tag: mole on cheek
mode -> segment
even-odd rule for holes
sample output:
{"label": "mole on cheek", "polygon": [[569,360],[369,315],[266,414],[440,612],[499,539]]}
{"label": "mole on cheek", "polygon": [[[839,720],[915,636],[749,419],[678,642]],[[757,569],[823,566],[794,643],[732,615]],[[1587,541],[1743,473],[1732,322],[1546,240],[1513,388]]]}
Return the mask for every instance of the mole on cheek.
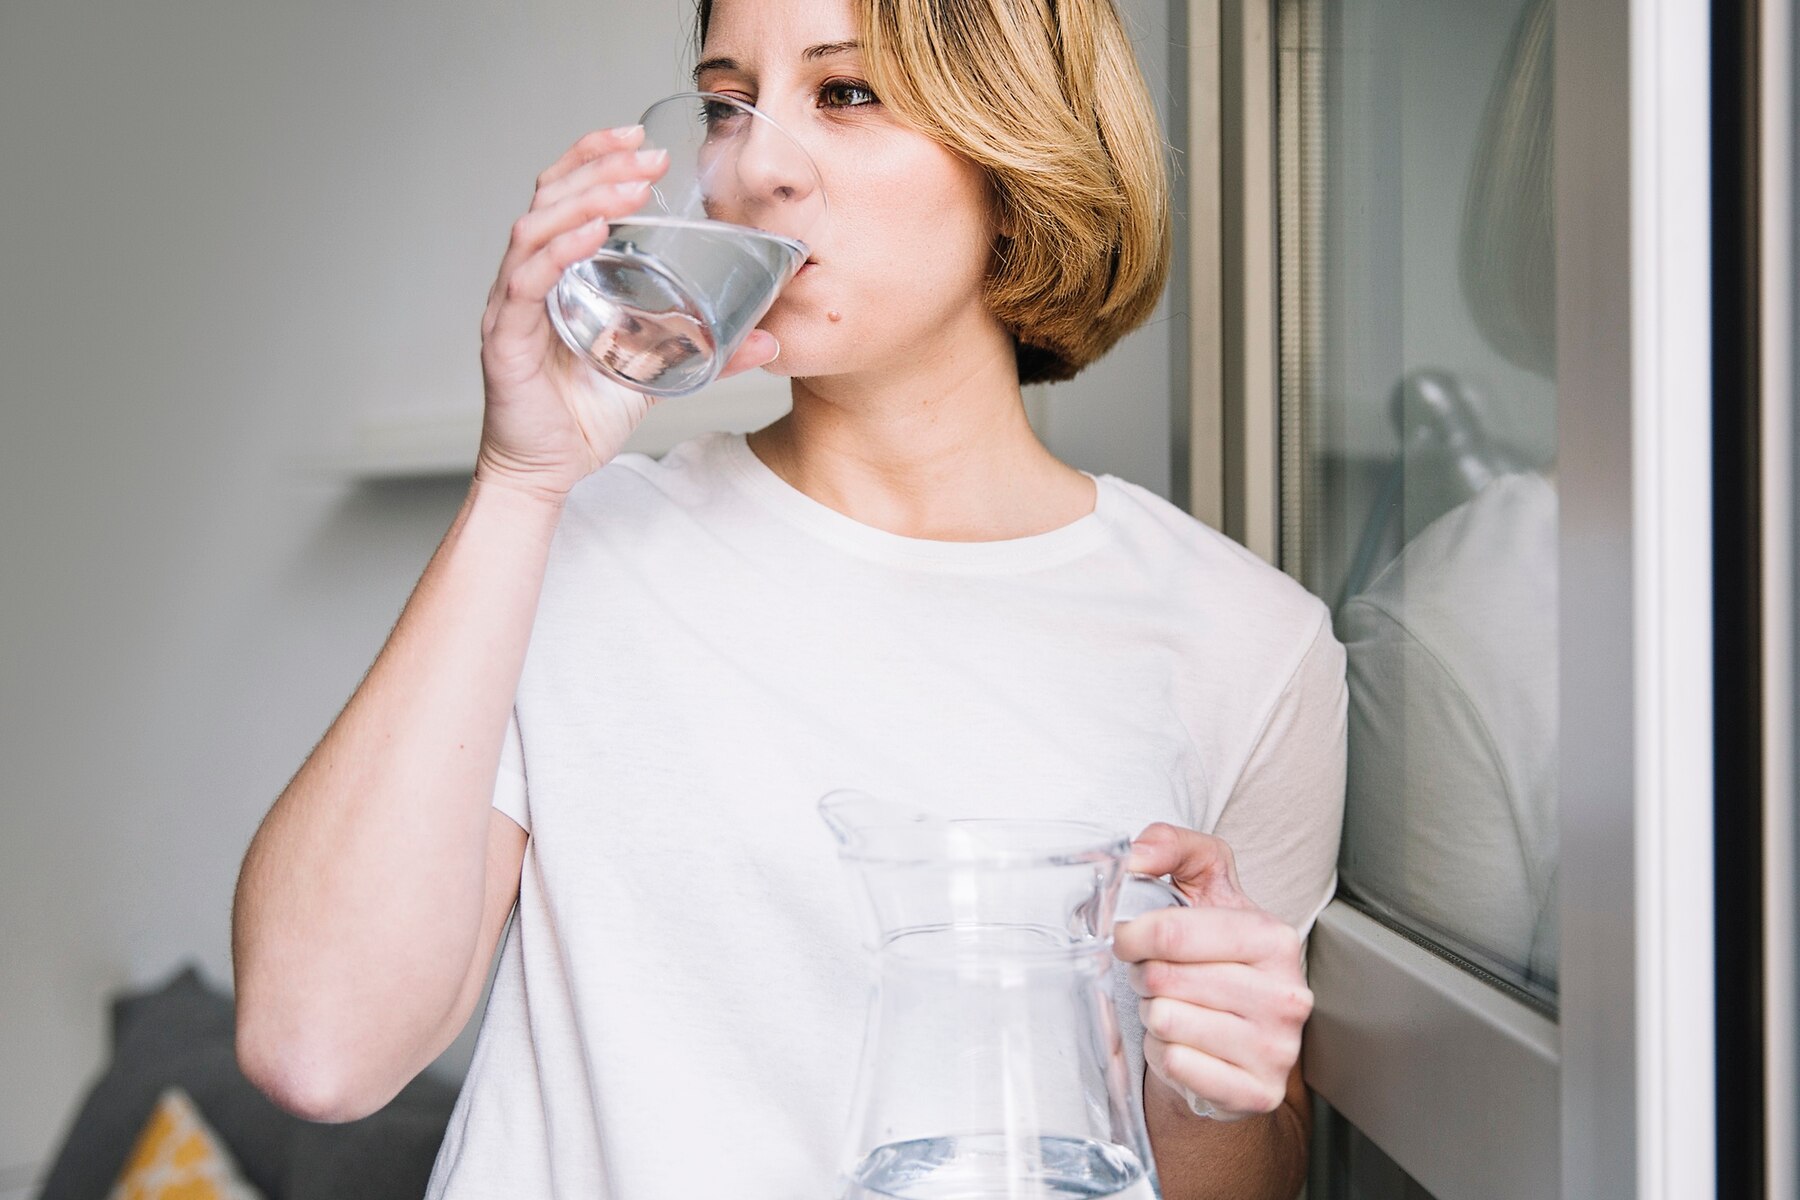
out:
{"label": "mole on cheek", "polygon": [[828,320],[835,322],[841,321],[842,317],[838,310],[833,309],[828,311],[827,316]]}

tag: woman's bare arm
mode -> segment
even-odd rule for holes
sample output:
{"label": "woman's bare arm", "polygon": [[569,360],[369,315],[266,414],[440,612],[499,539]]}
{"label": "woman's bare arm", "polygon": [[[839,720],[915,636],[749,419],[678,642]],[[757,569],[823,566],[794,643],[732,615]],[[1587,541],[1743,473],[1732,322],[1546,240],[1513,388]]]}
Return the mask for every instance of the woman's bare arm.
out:
{"label": "woman's bare arm", "polygon": [[[443,1048],[467,1020],[517,888],[526,834],[490,806],[508,715],[517,690],[555,528],[570,488],[615,457],[652,402],[579,364],[550,329],[544,298],[565,268],[599,250],[613,221],[638,209],[668,164],[663,152],[637,153],[643,130],[631,126],[587,134],[539,177],[531,208],[514,226],[481,323],[486,410],[474,484],[381,653],[350,701],[268,814],[246,853],[232,919],[240,1062],[250,1078],[285,1107],[314,1119],[346,1120],[378,1109]],[[721,377],[764,364],[779,350],[763,332],[745,341]]]}
{"label": "woman's bare arm", "polygon": [[526,833],[490,805],[502,744],[522,666],[560,503],[509,487],[476,483],[366,679],[268,814],[248,850],[239,881],[233,924],[240,1060],[248,1076],[285,1107],[314,1119],[346,1120],[377,1109],[442,1050],[467,1018],[517,890]]}
{"label": "woman's bare arm", "polygon": [[1165,1200],[1291,1200],[1299,1194],[1306,1178],[1312,1121],[1310,1099],[1297,1063],[1291,1070],[1283,1103],[1275,1111],[1233,1122],[1219,1122],[1195,1116],[1184,1098],[1149,1071],[1145,1073],[1143,1104]]}

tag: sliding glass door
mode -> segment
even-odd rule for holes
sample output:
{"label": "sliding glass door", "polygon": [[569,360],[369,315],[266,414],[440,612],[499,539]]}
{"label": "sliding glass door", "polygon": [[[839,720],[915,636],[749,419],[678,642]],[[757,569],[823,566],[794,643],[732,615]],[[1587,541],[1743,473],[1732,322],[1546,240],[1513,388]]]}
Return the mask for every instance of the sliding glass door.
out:
{"label": "sliding glass door", "polygon": [[1188,117],[1192,384],[1185,470],[1193,509],[1287,570],[1331,605],[1350,671],[1350,765],[1339,899],[1318,923],[1308,954],[1318,1003],[1304,1062],[1319,1103],[1311,1200],[1463,1200],[1470,1197],[1703,1197],[1716,1193],[1715,898],[1715,806],[1715,625],[1715,405],[1715,47],[1705,7],[1668,0],[1190,0]]}

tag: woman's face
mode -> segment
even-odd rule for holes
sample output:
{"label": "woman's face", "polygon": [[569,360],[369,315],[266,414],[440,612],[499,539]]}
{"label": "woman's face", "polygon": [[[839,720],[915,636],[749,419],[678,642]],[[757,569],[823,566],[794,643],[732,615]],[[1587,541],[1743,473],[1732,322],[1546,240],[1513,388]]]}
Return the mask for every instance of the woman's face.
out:
{"label": "woman's face", "polygon": [[828,217],[808,239],[812,258],[781,294],[760,325],[781,342],[781,355],[768,369],[784,375],[811,377],[888,370],[958,343],[954,336],[968,326],[995,327],[981,295],[993,239],[991,190],[985,172],[902,122],[869,89],[850,0],[715,0],[696,74],[698,87],[753,102],[799,141],[818,168],[828,200]]}

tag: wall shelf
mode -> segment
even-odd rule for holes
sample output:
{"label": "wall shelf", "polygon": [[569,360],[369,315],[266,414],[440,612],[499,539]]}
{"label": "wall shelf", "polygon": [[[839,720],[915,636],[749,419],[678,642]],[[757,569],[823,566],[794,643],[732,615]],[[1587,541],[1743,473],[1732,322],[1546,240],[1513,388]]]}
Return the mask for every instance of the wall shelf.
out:
{"label": "wall shelf", "polygon": [[[472,471],[481,433],[481,409],[397,408],[370,412],[355,422],[337,446],[308,460],[304,466],[316,473],[367,482],[413,478],[425,479],[468,476]],[[791,405],[787,379],[754,370],[714,385],[692,396],[658,402],[626,443],[625,450],[659,456],[684,440],[709,431],[748,432],[762,427],[786,413]]]}

